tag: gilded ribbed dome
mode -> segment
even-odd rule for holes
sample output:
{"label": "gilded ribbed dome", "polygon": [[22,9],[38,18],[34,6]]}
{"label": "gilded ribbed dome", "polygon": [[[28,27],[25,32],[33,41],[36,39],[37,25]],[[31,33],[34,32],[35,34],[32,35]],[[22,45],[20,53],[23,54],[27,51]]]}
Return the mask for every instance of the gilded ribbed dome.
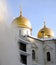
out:
{"label": "gilded ribbed dome", "polygon": [[20,11],[20,16],[14,19],[12,23],[16,24],[18,27],[27,28],[32,29],[30,22],[28,19],[22,16],[22,11]]}
{"label": "gilded ribbed dome", "polygon": [[44,27],[41,29],[40,30],[38,33],[38,38],[53,38],[54,37],[54,33],[49,27],[48,29],[44,23]]}

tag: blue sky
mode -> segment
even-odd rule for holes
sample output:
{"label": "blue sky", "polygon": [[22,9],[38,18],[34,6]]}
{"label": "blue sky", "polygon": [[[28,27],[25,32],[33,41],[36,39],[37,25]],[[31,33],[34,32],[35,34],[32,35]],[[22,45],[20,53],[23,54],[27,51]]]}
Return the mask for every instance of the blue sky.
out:
{"label": "blue sky", "polygon": [[54,31],[54,32],[56,36],[56,0],[7,0],[7,3],[9,11],[11,14],[10,13],[11,18],[9,19],[12,19],[8,22],[12,22],[12,20],[20,15],[20,8],[19,8],[21,4],[22,6],[22,10],[23,16],[29,19],[31,23],[32,27],[32,34],[33,36],[37,36],[37,32],[43,27],[44,19],[45,16],[46,18],[46,26],[50,28]]}

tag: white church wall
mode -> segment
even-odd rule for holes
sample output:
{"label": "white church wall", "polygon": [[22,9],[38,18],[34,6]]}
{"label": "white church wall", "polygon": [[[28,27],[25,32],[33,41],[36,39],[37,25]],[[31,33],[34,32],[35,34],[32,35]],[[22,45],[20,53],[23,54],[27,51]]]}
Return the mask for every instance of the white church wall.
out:
{"label": "white church wall", "polygon": [[43,50],[43,46],[41,41],[37,40],[36,39],[35,43],[34,43],[36,48],[34,49],[36,52],[36,58],[35,62],[32,62],[36,65],[44,65],[44,59]]}
{"label": "white church wall", "polygon": [[38,48],[38,56],[40,65],[44,65],[44,56],[43,52],[44,54],[43,49],[43,45],[41,41],[39,41],[37,42],[38,46],[37,44]]}
{"label": "white church wall", "polygon": [[27,57],[27,65],[32,65],[32,54],[31,43],[30,43],[28,44],[27,45],[27,52],[29,55]]}
{"label": "white church wall", "polygon": [[[55,60],[56,60],[55,55],[56,53],[55,53],[55,44],[53,40],[46,40],[46,41],[44,40],[44,41],[43,40],[34,39],[33,37],[32,39],[28,38],[29,41],[29,44],[26,45],[26,49],[28,50],[26,52],[27,52],[27,65],[56,65],[55,63]],[[22,35],[22,36],[25,36],[25,35],[31,35],[31,30],[26,28],[21,28],[19,27],[19,28],[16,28],[17,32],[16,35],[20,37]],[[47,52],[50,52],[50,55],[51,55],[51,61],[50,62],[47,61]],[[32,50],[34,50],[35,51],[35,55],[36,57],[34,61],[32,60]],[[19,57],[19,63],[20,63],[20,65],[22,65],[22,63],[20,62],[20,57]],[[19,51],[19,56],[20,56],[20,51]],[[31,41],[33,41],[31,42]],[[26,39],[27,39],[27,38]],[[30,39],[30,40],[29,39]],[[26,40],[27,41],[27,40]]]}
{"label": "white church wall", "polygon": [[34,53],[34,57],[35,59],[32,58],[32,65],[37,65],[38,61],[37,51],[37,47],[35,43],[32,43],[32,47],[31,45],[32,49],[32,54],[34,50],[35,55]]}
{"label": "white church wall", "polygon": [[[45,64],[48,65],[55,65],[55,44],[52,40],[50,41],[46,41],[44,42],[44,46],[45,58]],[[50,52],[50,55],[51,59],[49,63],[47,60],[47,52]]]}

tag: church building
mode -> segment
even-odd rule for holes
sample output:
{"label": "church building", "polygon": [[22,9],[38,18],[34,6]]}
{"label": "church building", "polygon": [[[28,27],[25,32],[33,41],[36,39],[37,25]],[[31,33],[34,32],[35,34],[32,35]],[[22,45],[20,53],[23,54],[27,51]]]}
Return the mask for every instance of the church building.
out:
{"label": "church building", "polygon": [[18,59],[19,65],[56,65],[56,39],[54,37],[54,33],[51,29],[46,26],[46,25],[44,20],[44,24],[43,28],[40,29],[37,35],[37,38],[32,36],[32,29],[33,31],[31,24],[29,20],[22,15],[22,11],[20,11],[20,16],[16,18],[13,20],[12,24],[17,31],[17,33],[18,37],[17,35],[18,41],[17,40],[18,47]]}

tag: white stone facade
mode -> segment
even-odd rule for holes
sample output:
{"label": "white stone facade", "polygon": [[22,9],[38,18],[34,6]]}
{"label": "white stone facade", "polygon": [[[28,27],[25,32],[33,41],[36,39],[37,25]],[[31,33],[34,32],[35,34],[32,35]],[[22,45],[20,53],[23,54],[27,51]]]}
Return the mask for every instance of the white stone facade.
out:
{"label": "white stone facade", "polygon": [[[50,38],[49,39],[38,39],[38,38],[35,38],[31,36],[29,30],[27,29],[28,30],[28,33],[25,32],[26,30],[24,31],[24,29],[23,30],[21,29],[21,32],[22,33],[21,36],[20,36],[19,41],[20,41],[19,44],[20,44],[20,42],[21,42],[26,45],[26,51],[22,50],[19,48],[20,51],[19,52],[20,52],[19,55],[20,56],[19,61],[21,65],[56,65],[56,39],[50,39]],[[20,59],[22,59],[22,57],[20,55],[25,55],[26,56],[26,61],[25,61],[26,63],[22,62],[22,60],[20,61]],[[32,59],[32,50],[34,50],[35,51],[35,59]],[[47,52],[49,52],[50,54],[49,56],[50,56],[50,59],[49,60],[47,60]],[[25,33],[27,34],[25,35]],[[19,30],[20,31],[20,30]],[[20,33],[19,34],[20,34]],[[29,33],[29,34],[28,33]],[[20,46],[20,45],[19,45]]]}

